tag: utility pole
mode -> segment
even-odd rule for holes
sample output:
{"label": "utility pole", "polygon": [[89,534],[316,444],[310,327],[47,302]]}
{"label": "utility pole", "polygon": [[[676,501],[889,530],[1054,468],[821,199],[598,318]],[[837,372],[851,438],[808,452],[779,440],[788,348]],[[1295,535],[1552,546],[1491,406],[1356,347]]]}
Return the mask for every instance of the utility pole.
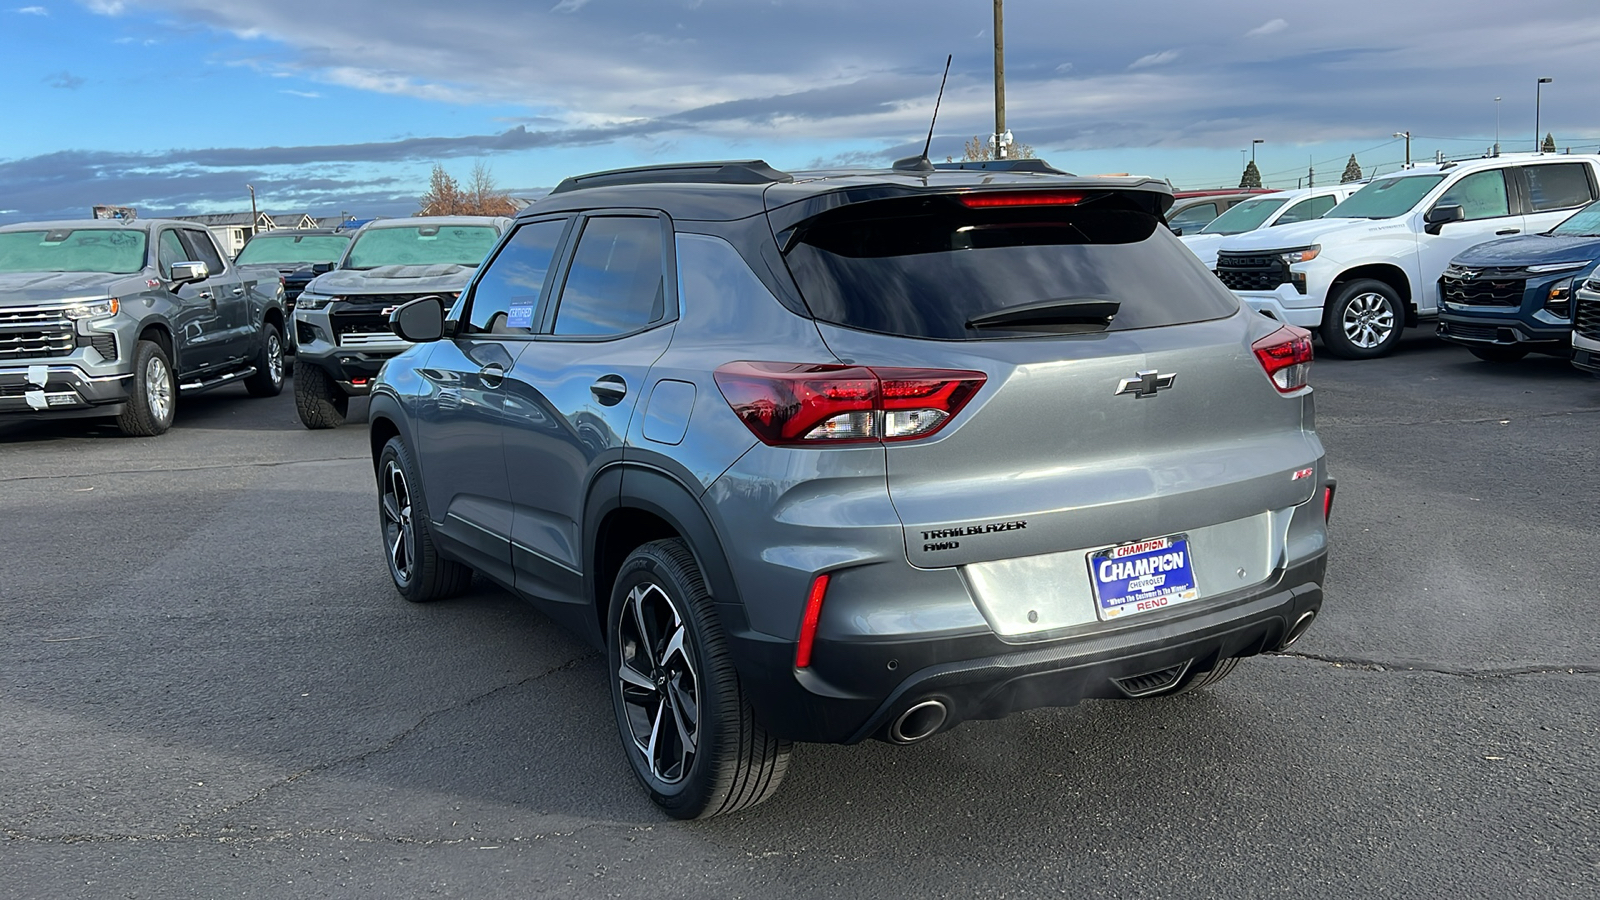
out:
{"label": "utility pole", "polygon": [[1395,138],[1405,138],[1405,162],[1404,169],[1411,169],[1411,135],[1408,129],[1407,131],[1392,133]]}
{"label": "utility pole", "polygon": [[1501,129],[1500,104],[1502,99],[1499,95],[1494,98],[1496,117],[1496,136],[1493,151],[1493,156],[1497,158],[1500,154],[1500,127]]}
{"label": "utility pole", "polygon": [[250,233],[252,237],[256,234],[258,226],[259,216],[257,212],[255,190],[252,185],[247,184],[251,199],[252,219]]}
{"label": "utility pole", "polygon": [[1314,188],[1314,160],[1309,160],[1308,165],[1307,188]]}
{"label": "utility pole", "polygon": [[1005,87],[1004,78],[1003,0],[994,0],[994,73],[995,95],[995,128],[994,133],[995,159],[1006,159]]}

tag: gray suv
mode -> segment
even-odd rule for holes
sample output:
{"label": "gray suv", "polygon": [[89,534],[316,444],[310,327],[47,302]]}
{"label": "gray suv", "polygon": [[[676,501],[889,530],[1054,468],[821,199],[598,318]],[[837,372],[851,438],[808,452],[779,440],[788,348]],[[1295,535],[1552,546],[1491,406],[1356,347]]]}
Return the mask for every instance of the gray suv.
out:
{"label": "gray suv", "polygon": [[1171,189],[1148,178],[1078,178],[1024,170],[975,172],[909,160],[890,170],[784,174],[758,161],[658,167],[573,177],[523,212],[456,303],[420,298],[393,313],[392,327],[415,346],[386,363],[373,391],[369,424],[384,549],[395,586],[407,600],[430,601],[464,589],[474,571],[528,599],[603,650],[624,754],[657,804],[676,817],[709,816],[759,803],[778,787],[794,742],[922,741],[961,722],[1090,699],[1159,697],[1213,685],[1243,658],[1293,642],[1321,609],[1332,486],[1313,424],[1309,336],[1245,308],[1161,225]]}

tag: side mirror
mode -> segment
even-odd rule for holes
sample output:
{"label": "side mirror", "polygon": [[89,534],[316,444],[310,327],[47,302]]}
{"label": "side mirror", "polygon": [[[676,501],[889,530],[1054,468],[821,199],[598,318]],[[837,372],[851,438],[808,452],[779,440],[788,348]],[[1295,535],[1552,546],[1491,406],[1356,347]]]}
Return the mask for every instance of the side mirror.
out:
{"label": "side mirror", "polygon": [[171,267],[171,277],[173,290],[186,284],[205,280],[209,275],[208,267],[204,262],[194,261],[175,262]]}
{"label": "side mirror", "polygon": [[1443,204],[1433,208],[1424,215],[1425,232],[1435,235],[1439,234],[1445,224],[1462,221],[1466,219],[1463,207],[1458,204]]}
{"label": "side mirror", "polygon": [[442,298],[431,295],[413,300],[395,309],[390,316],[390,327],[395,334],[404,340],[416,343],[436,341],[444,335],[444,308]]}
{"label": "side mirror", "polygon": [[335,264],[331,262],[319,262],[312,264],[311,269],[314,274],[324,274],[333,270]]}
{"label": "side mirror", "polygon": [[1183,227],[1175,227],[1170,229],[1175,236],[1183,236],[1184,232]]}

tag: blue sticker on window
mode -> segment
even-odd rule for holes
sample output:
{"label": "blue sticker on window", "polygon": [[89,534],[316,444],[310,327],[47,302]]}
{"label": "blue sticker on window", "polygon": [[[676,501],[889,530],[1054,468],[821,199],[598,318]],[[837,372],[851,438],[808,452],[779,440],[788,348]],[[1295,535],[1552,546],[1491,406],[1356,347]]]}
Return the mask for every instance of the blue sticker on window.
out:
{"label": "blue sticker on window", "polygon": [[506,325],[512,328],[532,328],[533,311],[538,298],[516,298],[511,300],[508,311]]}

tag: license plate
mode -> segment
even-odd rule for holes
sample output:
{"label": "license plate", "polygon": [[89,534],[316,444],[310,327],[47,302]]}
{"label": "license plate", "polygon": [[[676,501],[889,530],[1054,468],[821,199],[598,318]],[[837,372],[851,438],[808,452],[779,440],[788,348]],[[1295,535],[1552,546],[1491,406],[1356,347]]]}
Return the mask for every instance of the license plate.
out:
{"label": "license plate", "polygon": [[1176,535],[1127,544],[1091,553],[1089,560],[1090,572],[1100,620],[1107,620],[1163,609],[1198,597],[1186,535]]}

